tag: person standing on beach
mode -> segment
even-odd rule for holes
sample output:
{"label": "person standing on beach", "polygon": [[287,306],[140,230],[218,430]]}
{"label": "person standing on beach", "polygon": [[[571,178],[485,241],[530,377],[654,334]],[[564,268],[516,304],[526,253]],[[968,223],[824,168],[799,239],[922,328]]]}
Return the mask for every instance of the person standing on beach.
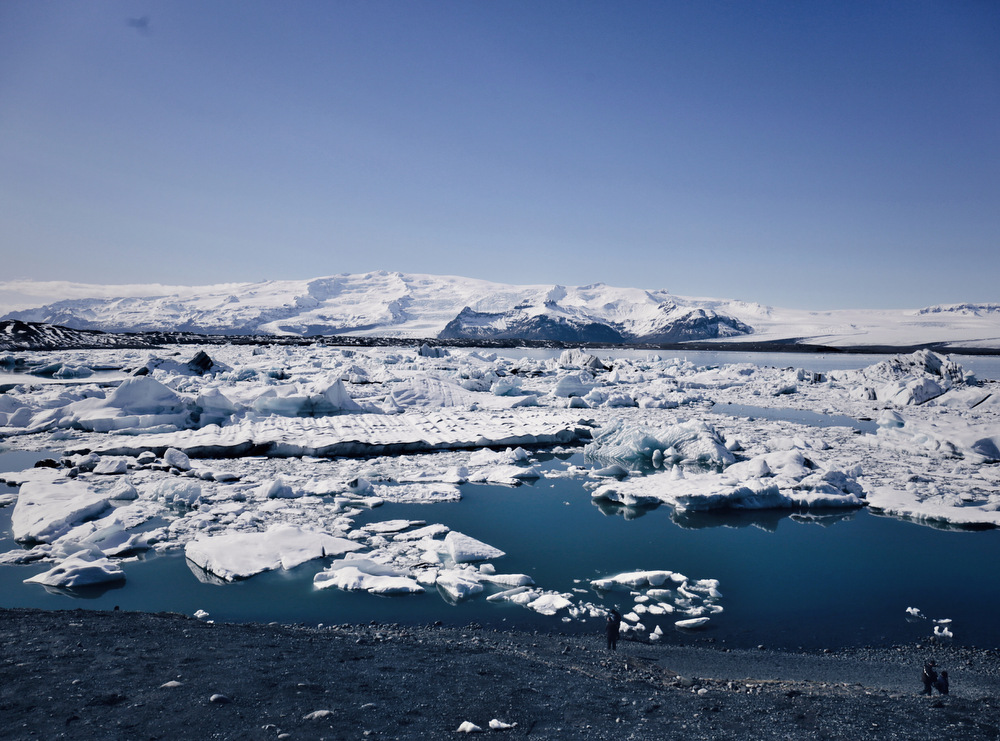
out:
{"label": "person standing on beach", "polygon": [[617,608],[612,608],[607,618],[606,628],[607,644],[608,649],[613,651],[616,650],[617,643],[619,636],[622,617]]}
{"label": "person standing on beach", "polygon": [[949,680],[947,670],[942,670],[934,683],[935,687],[941,695],[945,695],[949,694]]}
{"label": "person standing on beach", "polygon": [[923,693],[929,696],[933,693],[933,688],[938,678],[934,660],[930,660],[924,665],[921,676],[924,687]]}

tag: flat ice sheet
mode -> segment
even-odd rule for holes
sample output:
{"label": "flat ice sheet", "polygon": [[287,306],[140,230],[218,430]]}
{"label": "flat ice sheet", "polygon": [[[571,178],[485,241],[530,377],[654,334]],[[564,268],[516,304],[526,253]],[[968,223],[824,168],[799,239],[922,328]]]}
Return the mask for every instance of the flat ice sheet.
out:
{"label": "flat ice sheet", "polygon": [[262,453],[276,457],[313,456],[317,457],[360,456],[497,446],[566,444],[579,441],[590,433],[578,416],[557,411],[528,409],[520,411],[460,411],[418,412],[395,415],[359,414],[317,418],[270,417],[264,420],[245,420],[222,428],[213,425],[200,429],[165,434],[132,436],[107,441],[98,450],[101,454],[134,455],[145,450],[161,451],[172,446],[193,457],[220,457]]}

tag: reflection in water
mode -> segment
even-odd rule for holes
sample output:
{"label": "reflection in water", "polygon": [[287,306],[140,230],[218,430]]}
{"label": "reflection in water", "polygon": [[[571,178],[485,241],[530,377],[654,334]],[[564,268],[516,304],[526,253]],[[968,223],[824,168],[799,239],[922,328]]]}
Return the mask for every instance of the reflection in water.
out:
{"label": "reflection in water", "polygon": [[875,510],[870,510],[876,517],[902,521],[911,523],[937,530],[949,532],[966,532],[985,531],[997,529],[995,525],[988,523],[970,523],[966,524],[928,518],[911,517],[904,514],[889,514]]}
{"label": "reflection in water", "polygon": [[826,427],[839,426],[849,427],[868,434],[874,434],[877,430],[877,423],[869,419],[865,420],[858,420],[842,415],[832,415],[806,410],[760,407],[749,405],[729,403],[714,404],[709,411],[716,414],[723,414],[736,417],[744,417],[749,419],[758,418],[791,422],[818,427]]}
{"label": "reflection in water", "polygon": [[768,532],[775,532],[780,522],[785,519],[801,524],[815,524],[829,526],[839,522],[852,520],[856,510],[838,510],[828,513],[818,513],[785,509],[748,510],[729,509],[708,511],[672,511],[671,520],[682,528],[692,530],[718,527],[733,528],[755,527]]}
{"label": "reflection in water", "polygon": [[197,578],[199,582],[210,585],[219,586],[227,586],[231,583],[214,574],[203,569],[194,562],[189,559],[185,558],[185,563],[193,575]]}
{"label": "reflection in water", "polygon": [[827,513],[809,512],[798,512],[790,515],[790,519],[795,522],[801,524],[815,524],[823,527],[827,527],[840,522],[845,522],[853,520],[857,510],[851,509],[849,510],[836,510]]}
{"label": "reflection in water", "polygon": [[629,506],[601,499],[603,500],[592,500],[594,504],[602,514],[610,517],[621,516],[626,520],[635,520],[660,507],[661,503],[657,502],[648,504]]}
{"label": "reflection in water", "polygon": [[112,590],[119,589],[125,586],[125,579],[121,580],[77,587],[59,587],[47,585],[42,585],[43,589],[50,594],[88,600],[92,600],[99,599]]}

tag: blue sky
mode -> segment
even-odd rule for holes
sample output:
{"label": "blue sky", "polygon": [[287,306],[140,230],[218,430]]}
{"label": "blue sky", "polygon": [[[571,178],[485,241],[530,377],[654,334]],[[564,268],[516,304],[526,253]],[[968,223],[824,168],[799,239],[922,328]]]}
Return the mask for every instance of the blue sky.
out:
{"label": "blue sky", "polygon": [[745,299],[794,308],[913,308],[937,303],[1000,301],[1000,4],[992,2],[556,2],[450,2],[64,1],[3,0],[0,17],[0,277],[115,283],[151,282],[197,284],[384,270],[463,275],[512,283],[594,283],[667,289],[679,295]]}

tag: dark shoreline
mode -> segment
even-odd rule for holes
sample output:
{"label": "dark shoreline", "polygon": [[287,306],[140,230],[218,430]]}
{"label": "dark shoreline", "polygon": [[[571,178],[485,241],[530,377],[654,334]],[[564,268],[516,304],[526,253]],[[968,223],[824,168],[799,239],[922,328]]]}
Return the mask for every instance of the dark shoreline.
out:
{"label": "dark shoreline", "polygon": [[325,335],[291,336],[262,335],[212,334],[177,331],[110,332],[15,320],[1,320],[0,325],[0,352],[98,349],[151,349],[173,344],[204,345],[279,345],[308,346],[318,344],[352,347],[412,347],[426,344],[432,347],[503,349],[520,347],[542,349],[625,349],[655,351],[704,351],[762,353],[833,354],[908,354],[924,349],[946,354],[1000,356],[1000,348],[960,347],[942,341],[899,346],[885,345],[828,346],[802,342],[802,338],[760,341],[750,339],[714,341],[697,340],[661,343],[633,342],[598,342],[528,339],[452,338],[413,338]]}
{"label": "dark shoreline", "polygon": [[[462,628],[368,624],[315,627],[274,624],[211,624],[178,614],[0,609],[0,739],[49,738],[106,739],[244,739],[383,738],[437,738],[453,736],[464,720],[507,738],[819,739],[823,738],[994,739],[1000,736],[1000,654],[990,650],[922,645],[796,652],[623,642],[616,653],[608,652],[601,636],[495,631],[472,625]],[[919,668],[928,657],[951,672],[952,695],[930,698],[920,695]],[[503,732],[488,730],[493,719],[518,725]]]}

